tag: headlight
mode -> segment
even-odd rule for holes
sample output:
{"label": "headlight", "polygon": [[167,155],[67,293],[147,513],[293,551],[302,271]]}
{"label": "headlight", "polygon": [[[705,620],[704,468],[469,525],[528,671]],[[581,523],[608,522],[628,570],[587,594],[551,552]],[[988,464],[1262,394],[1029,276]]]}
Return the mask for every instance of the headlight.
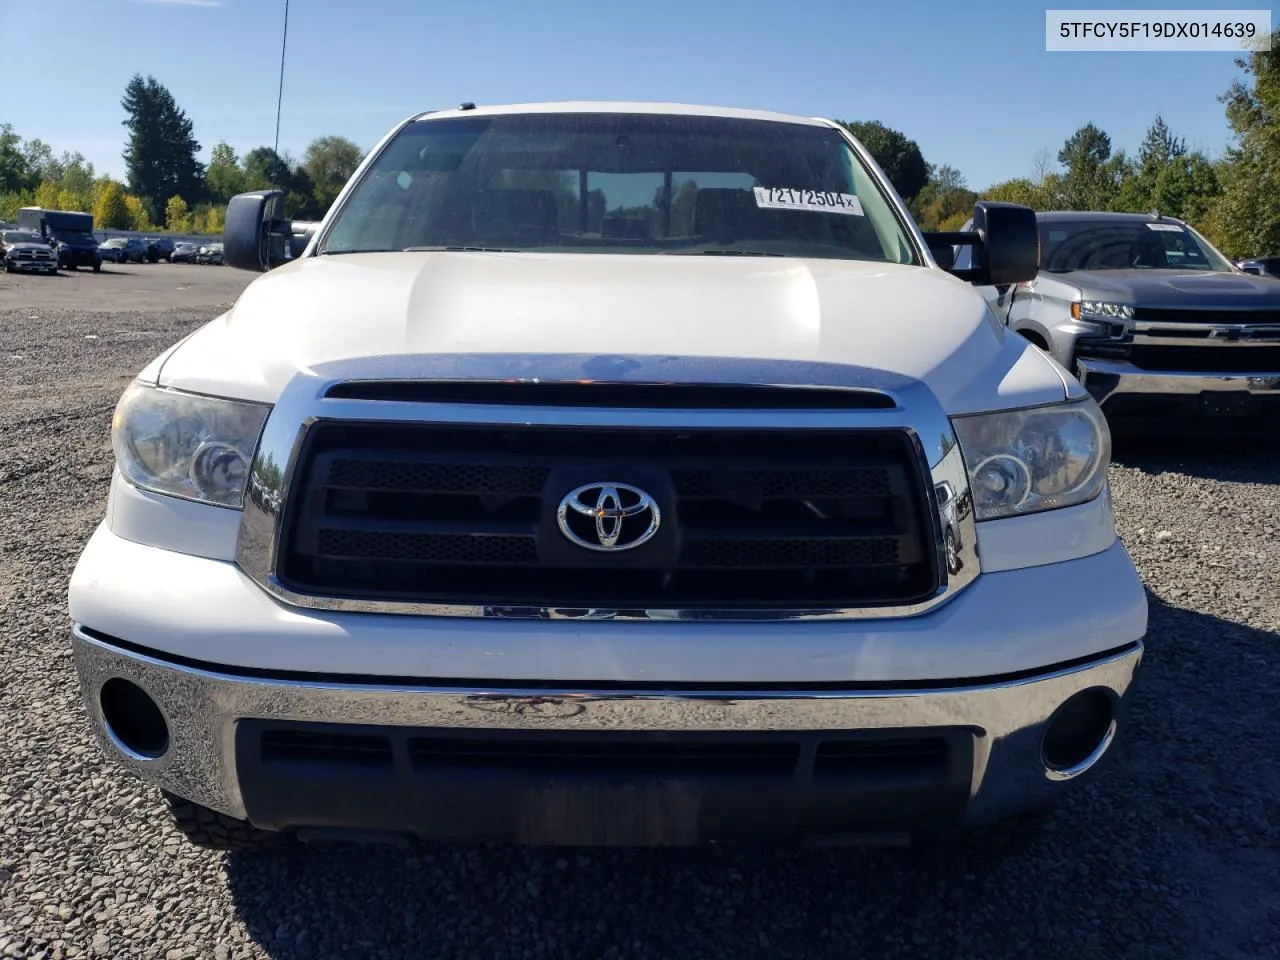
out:
{"label": "headlight", "polygon": [[1071,314],[1073,319],[1126,320],[1134,319],[1134,307],[1129,304],[1092,300],[1071,303]]}
{"label": "headlight", "polygon": [[954,422],[970,479],[977,521],[1037,512],[1087,502],[1102,491],[1110,458],[1110,432],[1097,403],[1091,400],[956,418]]}
{"label": "headlight", "polygon": [[235,508],[241,508],[251,459],[269,409],[266,405],[194,395],[135,383],[126,390],[115,410],[112,427],[112,442],[117,463],[124,477],[138,487],[158,493]]}

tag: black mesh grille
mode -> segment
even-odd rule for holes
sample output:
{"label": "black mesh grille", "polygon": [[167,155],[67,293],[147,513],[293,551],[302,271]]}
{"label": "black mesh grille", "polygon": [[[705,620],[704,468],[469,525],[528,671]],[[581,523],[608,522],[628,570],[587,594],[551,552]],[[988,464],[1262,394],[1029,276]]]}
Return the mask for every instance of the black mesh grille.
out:
{"label": "black mesh grille", "polygon": [[536,548],[532,537],[442,535],[321,529],[318,535],[318,552],[325,556],[337,558],[397,560],[424,563],[532,564],[537,562]]}
{"label": "black mesh grille", "polygon": [[[932,596],[939,584],[933,526],[927,519],[927,488],[915,449],[902,431],[507,427],[322,421],[309,430],[295,471],[276,570],[284,584],[299,593],[397,601],[479,605],[620,609],[803,608],[896,605]],[[562,534],[555,512],[563,497],[578,487],[603,482],[627,484],[648,492],[661,514],[653,539],[630,550],[613,553],[583,548]],[[594,517],[573,514],[572,531],[590,542],[597,534]],[[624,539],[649,527],[647,516],[623,522]]]}
{"label": "black mesh grille", "polygon": [[682,563],[694,567],[764,568],[775,567],[841,567],[894,564],[898,559],[898,544],[896,538],[883,538],[848,540],[770,540],[750,539],[694,541],[685,545],[681,553]]}
{"label": "black mesh grille", "polygon": [[672,480],[677,494],[685,498],[747,496],[778,498],[808,498],[885,496],[891,493],[887,470],[881,469],[810,469],[806,470],[782,469],[746,471],[722,470],[677,470],[672,472]]}
{"label": "black mesh grille", "polygon": [[1134,310],[1135,320],[1160,323],[1255,324],[1280,323],[1280,309],[1182,309],[1139,307]]}
{"label": "black mesh grille", "polygon": [[1233,346],[1158,345],[1135,342],[1130,350],[1130,361],[1140,369],[1156,371],[1215,372],[1259,372],[1280,371],[1280,346],[1263,346],[1248,344]]}
{"label": "black mesh grille", "polygon": [[410,490],[426,492],[499,493],[539,495],[549,473],[546,468],[442,463],[427,463],[408,461],[338,459],[329,467],[328,484],[332,487],[349,487],[382,490]]}

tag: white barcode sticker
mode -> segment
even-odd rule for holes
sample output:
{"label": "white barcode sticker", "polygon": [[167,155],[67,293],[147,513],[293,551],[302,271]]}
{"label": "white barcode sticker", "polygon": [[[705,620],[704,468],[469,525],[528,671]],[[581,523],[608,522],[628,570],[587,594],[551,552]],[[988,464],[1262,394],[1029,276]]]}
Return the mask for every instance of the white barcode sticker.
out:
{"label": "white barcode sticker", "polygon": [[776,209],[799,210],[862,216],[863,209],[858,197],[852,194],[798,189],[756,187],[754,190],[757,207],[764,209]]}
{"label": "white barcode sticker", "polygon": [[1155,231],[1172,232],[1183,232],[1183,228],[1180,225],[1160,223],[1147,223],[1146,226],[1150,229]]}

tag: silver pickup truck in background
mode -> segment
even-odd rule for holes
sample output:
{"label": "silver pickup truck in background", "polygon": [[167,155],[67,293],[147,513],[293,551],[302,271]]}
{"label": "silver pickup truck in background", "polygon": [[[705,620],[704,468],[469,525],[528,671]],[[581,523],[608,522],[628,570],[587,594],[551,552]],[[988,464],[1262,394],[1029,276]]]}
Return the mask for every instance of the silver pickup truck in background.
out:
{"label": "silver pickup truck in background", "polygon": [[[1280,413],[1280,280],[1241,271],[1184,221],[1157,215],[1080,211],[1039,213],[1040,270],[1036,279],[1012,285],[980,287],[999,317],[1080,379],[1110,418],[1224,415],[1262,422]],[[970,268],[973,246],[956,249],[956,268]]]}

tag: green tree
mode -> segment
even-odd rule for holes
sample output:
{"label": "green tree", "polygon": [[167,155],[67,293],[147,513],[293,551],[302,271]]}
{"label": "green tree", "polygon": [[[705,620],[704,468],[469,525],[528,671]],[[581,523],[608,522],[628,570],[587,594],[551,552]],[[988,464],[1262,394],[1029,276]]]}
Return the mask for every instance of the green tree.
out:
{"label": "green tree", "polygon": [[1265,255],[1280,252],[1280,139],[1280,28],[1271,35],[1271,50],[1256,50],[1235,63],[1244,72],[1220,98],[1226,105],[1227,118],[1237,141],[1227,152],[1220,174],[1222,193],[1207,213],[1212,237],[1228,256]]}
{"label": "green tree", "polygon": [[1120,189],[1128,161],[1122,152],[1112,155],[1112,144],[1109,136],[1090,122],[1067,138],[1056,159],[1066,168],[1061,181],[1061,201],[1066,208],[1077,210],[1104,210],[1109,208]]}
{"label": "green tree", "polygon": [[236,194],[244,190],[245,177],[239,166],[239,160],[230,145],[223,141],[215,145],[212,149],[209,163],[206,174],[206,190],[211,199],[217,203],[226,203]]}
{"label": "green tree", "polygon": [[242,161],[242,170],[245,190],[279,189],[285,192],[284,210],[285,216],[302,219],[316,219],[323,215],[324,209],[316,200],[313,194],[314,185],[306,170],[296,164],[288,154],[280,154],[266,146],[256,148],[246,153]]}
{"label": "green tree", "polygon": [[1038,210],[1050,210],[1061,206],[1056,201],[1057,183],[1049,179],[1056,175],[1050,175],[1038,183],[1029,178],[1016,178],[988,187],[981,195],[981,199],[1021,204],[1033,207]]}
{"label": "green tree", "polygon": [[13,221],[17,219],[18,211],[21,207],[31,205],[33,201],[30,195],[26,192],[9,191],[11,192],[0,193],[0,220]]}
{"label": "green tree", "polygon": [[165,210],[165,227],[171,231],[187,231],[190,227],[190,220],[189,207],[186,201],[179,195],[174,195],[167,200]]}
{"label": "green tree", "polygon": [[15,193],[30,188],[29,176],[26,160],[20,148],[21,139],[9,123],[2,123],[0,127],[0,193]]}
{"label": "green tree", "polygon": [[1138,154],[1138,163],[1144,169],[1158,170],[1170,164],[1176,159],[1186,154],[1185,139],[1174,135],[1161,114],[1157,114],[1145,137]]}
{"label": "green tree", "polygon": [[168,197],[175,195],[197,199],[204,180],[204,170],[196,158],[201,145],[194,139],[192,122],[177,105],[171,93],[153,77],[134,75],[129,82],[121,103],[127,115],[123,123],[130,131],[124,155],[130,190],[158,209]]}
{"label": "green tree", "polygon": [[93,208],[94,223],[97,227],[105,229],[129,229],[132,225],[129,210],[126,204],[123,186],[116,181],[108,181],[98,192]]}
{"label": "green tree", "polygon": [[58,209],[60,200],[60,190],[58,185],[55,181],[46,179],[41,182],[36,190],[34,200],[36,206],[47,209]]}
{"label": "green tree", "polygon": [[224,231],[225,206],[221,204],[204,204],[195,208],[192,213],[190,230],[194,233],[215,235],[220,234]]}
{"label": "green tree", "polygon": [[928,167],[917,143],[898,131],[888,127],[879,121],[853,122],[839,122],[869,151],[904,201],[911,201],[928,182]]}
{"label": "green tree", "polygon": [[316,203],[326,211],[363,159],[364,152],[352,141],[340,136],[324,136],[313,141],[307,148],[302,167],[313,182],[313,195]]}
{"label": "green tree", "polygon": [[261,190],[274,187],[287,190],[293,184],[293,172],[287,159],[271,148],[263,146],[249,151],[245,154],[241,162],[243,181],[242,190]]}
{"label": "green tree", "polygon": [[79,152],[71,154],[64,154],[61,163],[63,174],[59,182],[60,189],[64,198],[61,202],[63,209],[88,210],[93,205],[94,169]]}
{"label": "green tree", "polygon": [[60,181],[65,171],[54,155],[51,146],[38,139],[30,139],[23,142],[22,152],[27,173],[29,186],[34,187],[44,180]]}
{"label": "green tree", "polygon": [[204,226],[204,231],[209,234],[223,234],[225,225],[225,207],[218,205],[214,205],[207,208]]}
{"label": "green tree", "polygon": [[928,181],[911,203],[911,210],[921,229],[930,231],[956,229],[963,224],[971,212],[978,195],[968,189],[963,175],[955,168],[945,165],[938,167],[930,166]]}
{"label": "green tree", "polygon": [[138,231],[151,231],[154,227],[148,207],[143,199],[133,194],[126,194],[124,200],[129,213],[129,228]]}

